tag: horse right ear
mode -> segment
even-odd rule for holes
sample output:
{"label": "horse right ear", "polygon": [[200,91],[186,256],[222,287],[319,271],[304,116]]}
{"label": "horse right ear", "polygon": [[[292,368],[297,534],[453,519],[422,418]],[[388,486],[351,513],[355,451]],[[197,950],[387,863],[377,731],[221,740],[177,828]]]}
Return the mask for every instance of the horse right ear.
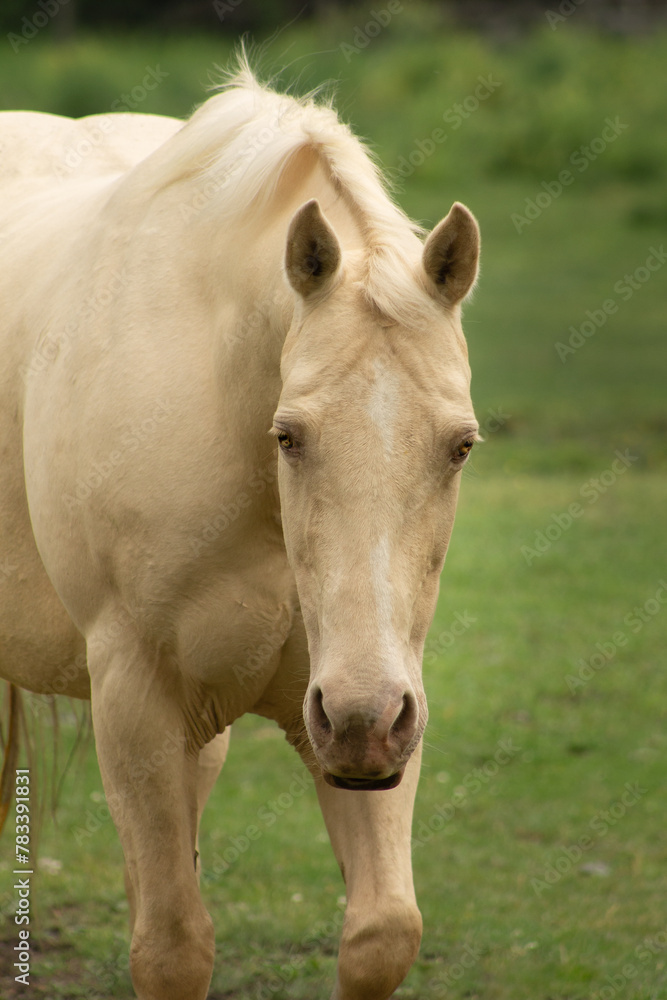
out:
{"label": "horse right ear", "polygon": [[318,201],[313,199],[303,205],[295,214],[288,229],[285,263],[286,274],[292,288],[304,298],[324,288],[338,269],[341,258],[340,246],[336,235],[322,213]]}
{"label": "horse right ear", "polygon": [[477,277],[480,246],[480,236],[478,224],[470,211],[462,203],[455,202],[445,219],[436,226],[425,242],[423,253],[423,268],[439,295],[451,306],[458,304],[472,290]]}

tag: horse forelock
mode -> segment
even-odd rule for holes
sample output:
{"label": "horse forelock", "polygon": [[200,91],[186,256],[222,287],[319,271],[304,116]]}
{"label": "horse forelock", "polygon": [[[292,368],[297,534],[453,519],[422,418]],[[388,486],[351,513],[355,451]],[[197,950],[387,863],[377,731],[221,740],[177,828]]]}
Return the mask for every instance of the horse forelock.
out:
{"label": "horse forelock", "polygon": [[169,153],[155,164],[150,182],[159,188],[184,180],[192,187],[192,205],[199,194],[206,204],[206,211],[228,223],[248,213],[266,211],[291,160],[303,149],[314,149],[336,188],[342,192],[366,239],[366,267],[362,278],[368,303],[391,323],[413,326],[433,323],[442,313],[441,306],[430,296],[421,278],[422,230],[390,198],[385,181],[371,151],[341,122],[333,108],[316,93],[299,98],[279,93],[259,83],[243,56],[237,72],[193,114],[184,127],[167,144]]}

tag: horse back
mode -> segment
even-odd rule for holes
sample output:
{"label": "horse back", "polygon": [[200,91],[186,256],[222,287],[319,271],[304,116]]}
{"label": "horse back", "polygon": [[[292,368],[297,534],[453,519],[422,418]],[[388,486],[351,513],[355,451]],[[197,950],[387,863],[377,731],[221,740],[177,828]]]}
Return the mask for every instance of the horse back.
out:
{"label": "horse back", "polygon": [[128,114],[96,115],[75,119],[45,113],[16,111],[0,113],[0,186],[16,183],[27,185],[38,179],[47,184],[76,183],[95,176],[124,173],[146,157],[182,127],[182,122],[175,119],[152,115]]}

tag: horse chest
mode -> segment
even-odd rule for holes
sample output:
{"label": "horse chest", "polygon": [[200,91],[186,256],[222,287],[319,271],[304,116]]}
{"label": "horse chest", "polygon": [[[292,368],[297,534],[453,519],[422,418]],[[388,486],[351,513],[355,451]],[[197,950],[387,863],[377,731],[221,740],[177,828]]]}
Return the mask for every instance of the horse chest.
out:
{"label": "horse chest", "polygon": [[178,659],[182,672],[196,683],[217,689],[223,699],[231,699],[235,704],[250,705],[255,701],[275,672],[282,649],[291,631],[297,600],[292,576],[285,562],[214,581],[194,600],[190,600],[179,616],[177,627]]}

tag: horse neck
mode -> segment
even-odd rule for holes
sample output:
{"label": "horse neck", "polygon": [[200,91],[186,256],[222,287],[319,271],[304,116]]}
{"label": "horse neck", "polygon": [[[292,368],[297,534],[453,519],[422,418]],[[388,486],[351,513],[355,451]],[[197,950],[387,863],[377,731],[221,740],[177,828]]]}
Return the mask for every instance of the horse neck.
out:
{"label": "horse neck", "polygon": [[[216,222],[215,206],[201,221],[201,231],[195,223],[193,235],[198,245],[209,247],[209,263],[216,288],[216,310],[221,319],[214,327],[216,361],[226,389],[237,393],[238,412],[246,429],[253,425],[264,440],[281,392],[280,361],[284,342],[292,321],[295,304],[294,292],[287,285],[283,269],[288,227],[297,209],[311,198],[317,198],[340,240],[344,250],[357,250],[364,244],[362,231],[350,203],[333,184],[326,167],[313,150],[303,150],[295,155],[283,174],[270,201],[259,213],[235,220],[231,226]],[[215,276],[223,272],[225,281],[215,282]]]}
{"label": "horse neck", "polygon": [[345,250],[363,249],[365,240],[350,199],[333,183],[327,166],[313,149],[305,148],[295,152],[281,174],[272,194],[259,209],[252,205],[244,212],[235,211],[233,190],[192,175],[156,189],[152,163],[147,160],[121,182],[108,201],[100,222],[107,242],[131,247],[127,271],[141,275],[138,304],[168,327],[172,316],[188,316],[183,330],[207,375],[213,372],[214,380],[208,382],[218,399],[220,425],[246,443],[258,462],[267,452],[267,434],[281,393],[280,359],[295,309],[295,296],[284,276],[284,260],[288,228],[296,210],[311,198],[317,198]]}

